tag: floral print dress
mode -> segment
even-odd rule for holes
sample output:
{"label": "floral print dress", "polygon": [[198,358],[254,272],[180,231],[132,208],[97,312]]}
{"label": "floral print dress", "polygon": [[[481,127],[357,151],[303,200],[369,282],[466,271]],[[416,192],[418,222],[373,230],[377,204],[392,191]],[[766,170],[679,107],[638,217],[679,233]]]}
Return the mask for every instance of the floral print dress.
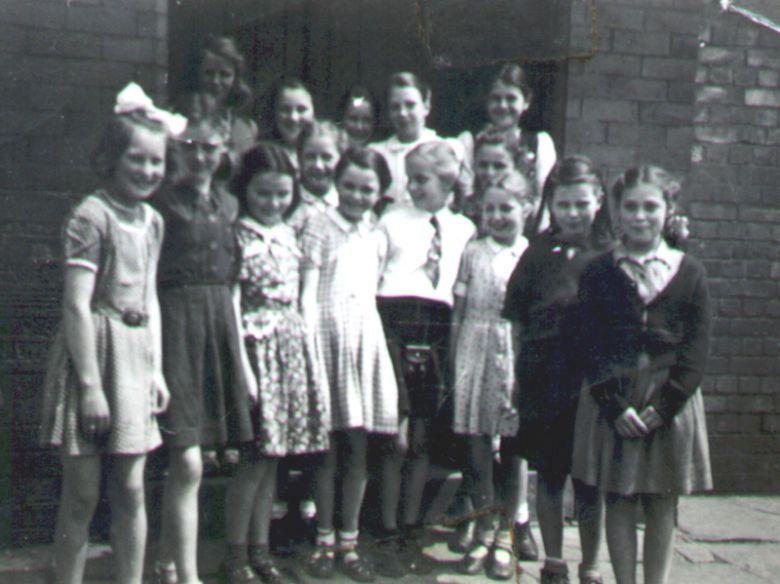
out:
{"label": "floral print dress", "polygon": [[298,305],[301,255],[292,228],[283,223],[269,228],[248,217],[239,220],[237,235],[241,252],[241,266],[239,271],[241,320],[249,360],[258,383],[258,448],[263,455],[281,457],[323,451],[329,448],[328,435],[330,428],[329,396],[324,377],[307,344],[307,336]]}

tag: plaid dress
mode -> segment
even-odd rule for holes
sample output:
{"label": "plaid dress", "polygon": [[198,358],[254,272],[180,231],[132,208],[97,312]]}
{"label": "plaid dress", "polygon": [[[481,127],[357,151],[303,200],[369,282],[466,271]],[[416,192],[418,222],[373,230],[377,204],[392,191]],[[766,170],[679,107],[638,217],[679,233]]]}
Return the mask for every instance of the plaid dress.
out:
{"label": "plaid dress", "polygon": [[331,396],[332,429],[339,430],[362,428],[373,433],[393,434],[397,432],[398,416],[398,389],[381,322],[376,306],[376,292],[381,263],[386,245],[381,233],[367,223],[351,224],[334,209],[310,218],[301,237],[301,244],[304,255],[304,267],[320,270],[317,296],[319,311],[315,337],[328,377]]}

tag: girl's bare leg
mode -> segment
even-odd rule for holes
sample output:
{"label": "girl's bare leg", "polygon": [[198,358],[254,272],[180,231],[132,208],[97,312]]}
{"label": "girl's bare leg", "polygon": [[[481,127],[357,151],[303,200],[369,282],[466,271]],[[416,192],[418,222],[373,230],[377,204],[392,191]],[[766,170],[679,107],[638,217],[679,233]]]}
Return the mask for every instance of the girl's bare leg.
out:
{"label": "girl's bare leg", "polygon": [[617,584],[636,584],[637,550],[637,524],[636,513],[637,499],[633,496],[623,496],[608,492],[606,503],[606,531],[608,547],[611,561]]}
{"label": "girl's bare leg", "polygon": [[55,581],[59,584],[82,584],[87,552],[89,526],[95,510],[99,496],[101,469],[101,458],[96,456],[62,456],[63,468],[62,489],[58,511],[54,551],[54,567]]}
{"label": "girl's bare leg", "polygon": [[147,519],[145,503],[144,474],[146,455],[138,456],[112,456],[108,493],[112,513],[111,540],[117,568],[116,577],[119,584],[142,584],[147,531]]}
{"label": "girl's bare leg", "polygon": [[645,584],[666,584],[672,562],[675,525],[675,515],[677,504],[677,496],[653,495],[642,495],[642,501],[645,513],[646,526],[643,550],[644,551],[643,562]]}
{"label": "girl's bare leg", "polygon": [[200,446],[192,446],[187,448],[171,449],[168,475],[164,487],[163,499],[160,561],[165,562],[174,561],[178,574],[178,582],[182,584],[198,582],[197,553],[198,531],[198,493],[203,471]]}

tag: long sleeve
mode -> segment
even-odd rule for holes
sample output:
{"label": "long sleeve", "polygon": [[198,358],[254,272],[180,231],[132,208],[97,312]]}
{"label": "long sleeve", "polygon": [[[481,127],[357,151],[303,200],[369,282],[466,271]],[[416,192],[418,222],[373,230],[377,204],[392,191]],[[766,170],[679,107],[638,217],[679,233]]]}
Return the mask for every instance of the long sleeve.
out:
{"label": "long sleeve", "polygon": [[651,404],[668,423],[676,415],[699,386],[702,381],[709,349],[710,319],[710,301],[706,281],[706,274],[702,265],[696,262],[695,280],[690,298],[686,303],[684,312],[684,335],[676,350],[676,363],[671,367],[668,380],[652,398]]}

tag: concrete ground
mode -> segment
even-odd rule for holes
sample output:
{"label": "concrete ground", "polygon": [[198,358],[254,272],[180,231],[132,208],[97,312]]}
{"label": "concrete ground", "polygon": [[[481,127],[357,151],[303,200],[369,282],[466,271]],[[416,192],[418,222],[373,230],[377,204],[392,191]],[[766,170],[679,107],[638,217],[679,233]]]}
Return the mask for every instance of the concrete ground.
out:
{"label": "concrete ground", "polygon": [[[676,539],[674,563],[669,584],[706,584],[713,583],[752,584],[780,582],[780,497],[747,497],[701,496],[682,498],[679,508],[679,528]],[[42,584],[46,582],[50,550],[45,546],[0,551],[0,584]],[[447,541],[454,536],[451,528],[433,527],[426,551],[436,562],[436,570],[429,577],[408,576],[400,582],[445,583],[451,584],[490,581],[485,577],[465,577],[457,573],[458,556],[447,549]],[[86,582],[92,584],[110,582],[111,566],[110,547],[103,545],[91,546]],[[216,576],[223,545],[218,541],[204,541],[201,548],[202,572],[206,584],[216,584],[219,580]],[[579,555],[576,525],[570,524],[565,528],[565,556],[574,575]],[[539,563],[523,563],[518,582],[539,582]],[[606,584],[614,581],[605,544],[601,557],[601,568]],[[280,563],[287,570],[294,570],[300,574],[301,557],[283,558]],[[535,524],[534,531],[539,542],[541,537]],[[300,581],[317,582],[304,577]]]}

